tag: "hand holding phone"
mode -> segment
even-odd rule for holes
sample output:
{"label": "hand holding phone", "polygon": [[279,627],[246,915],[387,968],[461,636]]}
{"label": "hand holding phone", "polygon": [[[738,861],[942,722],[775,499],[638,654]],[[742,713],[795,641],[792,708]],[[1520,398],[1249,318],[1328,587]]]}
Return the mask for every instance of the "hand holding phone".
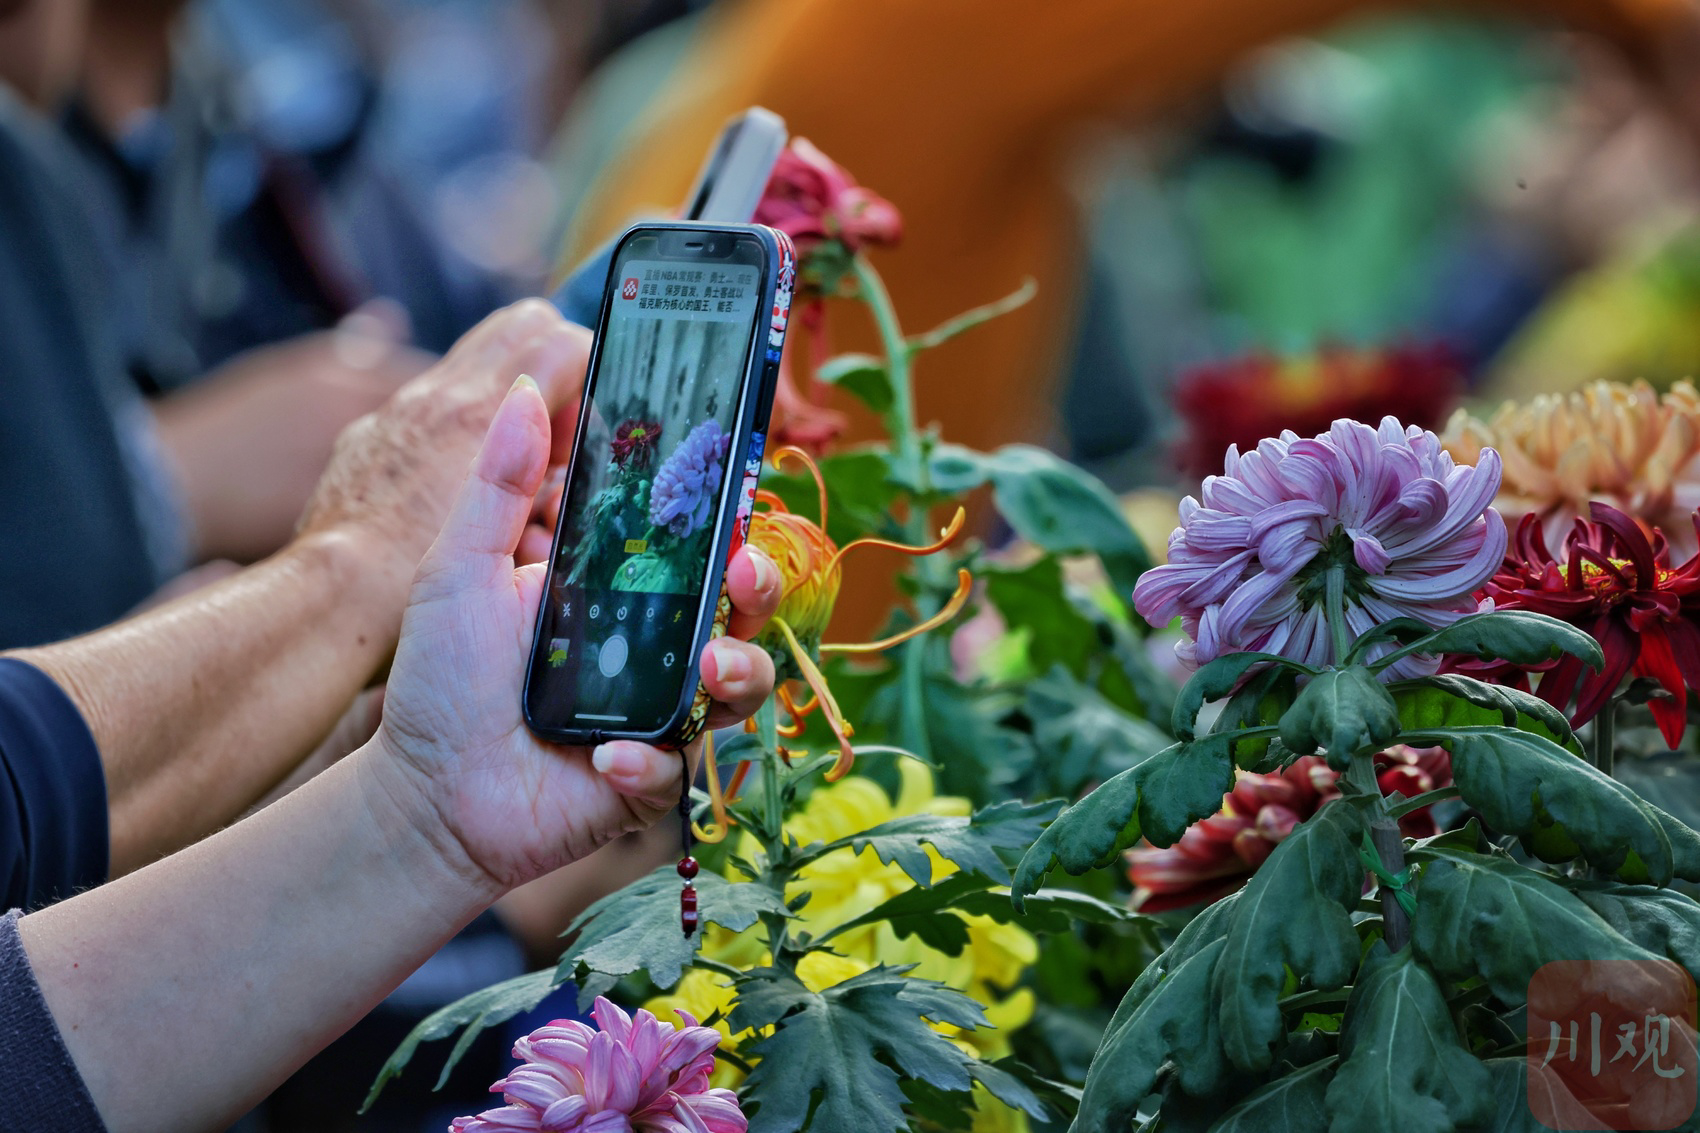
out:
{"label": "hand holding phone", "polygon": [[523,696],[526,721],[538,734],[558,742],[591,743],[627,738],[675,748],[693,740],[706,723],[709,698],[700,681],[696,660],[710,639],[725,632],[731,608],[723,587],[725,568],[748,532],[795,275],[791,242],[782,234],[761,226],[712,226],[679,223],[636,226],[618,239],[607,276],[577,432]]}

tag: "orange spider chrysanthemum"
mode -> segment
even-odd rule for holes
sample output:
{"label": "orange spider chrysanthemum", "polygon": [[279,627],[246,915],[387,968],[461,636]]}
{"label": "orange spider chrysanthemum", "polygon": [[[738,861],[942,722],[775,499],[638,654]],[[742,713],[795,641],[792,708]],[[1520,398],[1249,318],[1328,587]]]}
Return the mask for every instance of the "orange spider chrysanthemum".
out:
{"label": "orange spider chrysanthemum", "polygon": [[[858,539],[840,549],[824,530],[827,508],[826,490],[817,466],[805,451],[788,445],[774,453],[774,467],[791,458],[805,463],[819,488],[820,522],[790,511],[774,493],[757,492],[757,501],[767,507],[753,515],[747,542],[765,552],[779,567],[784,584],[778,610],[756,641],[772,654],[781,683],[776,696],[792,722],[779,730],[787,737],[801,734],[804,718],[820,710],[838,740],[839,760],[825,775],[832,782],[849,772],[855,756],[850,740],[855,731],[839,707],[819,667],[817,658],[824,653],[871,653],[886,650],[949,621],[959,613],[968,599],[973,579],[967,570],[959,570],[957,590],[937,613],[900,632],[875,642],[851,644],[821,643],[842,585],[842,561],[848,553],[860,547],[883,547],[913,556],[936,554],[950,544],[961,531],[966,515],[960,507],[935,542],[920,547],[873,538]],[[724,804],[735,798],[748,764],[740,764],[721,798],[710,758],[710,794],[714,804],[715,826],[698,832],[710,842],[724,836],[727,823]],[[784,681],[800,680],[809,686],[811,697],[799,705]]]}

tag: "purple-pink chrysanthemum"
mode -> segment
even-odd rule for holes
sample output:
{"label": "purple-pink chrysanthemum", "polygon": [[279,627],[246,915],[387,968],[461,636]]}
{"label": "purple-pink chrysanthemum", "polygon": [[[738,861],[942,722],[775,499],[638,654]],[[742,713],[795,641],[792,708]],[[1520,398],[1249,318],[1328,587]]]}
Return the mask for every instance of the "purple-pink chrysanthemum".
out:
{"label": "purple-pink chrysanthemum", "polygon": [[[1224,654],[1246,650],[1273,653],[1318,666],[1337,661],[1323,609],[1328,568],[1338,565],[1346,572],[1344,615],[1352,638],[1393,617],[1410,617],[1437,628],[1479,609],[1474,594],[1503,560],[1507,539],[1504,523],[1490,506],[1501,480],[1498,452],[1485,448],[1476,466],[1455,463],[1434,434],[1387,417],[1378,428],[1344,418],[1313,439],[1287,431],[1244,454],[1230,446],[1223,475],[1205,478],[1199,496],[1181,501],[1181,525],[1170,537],[1168,563],[1143,574],[1135,588],[1135,607],[1158,627],[1179,616],[1189,639],[1176,647],[1183,662],[1195,667]],[[1389,670],[1389,676],[1409,676],[1432,670],[1432,659],[1408,658]]]}
{"label": "purple-pink chrysanthemum", "polygon": [[456,1118],[449,1133],[745,1133],[748,1124],[732,1091],[708,1086],[720,1035],[680,1010],[685,1027],[676,1028],[643,1009],[631,1016],[600,996],[592,1012],[600,1031],[573,1020],[556,1020],[516,1042],[513,1054],[524,1062],[490,1089],[502,1093],[507,1104],[472,1117]]}
{"label": "purple-pink chrysanthemum", "polygon": [[731,438],[714,420],[706,420],[697,425],[678,445],[660,467],[652,484],[650,499],[650,522],[658,527],[665,527],[676,536],[685,537],[702,527],[707,522],[716,491],[723,477],[725,461]]}

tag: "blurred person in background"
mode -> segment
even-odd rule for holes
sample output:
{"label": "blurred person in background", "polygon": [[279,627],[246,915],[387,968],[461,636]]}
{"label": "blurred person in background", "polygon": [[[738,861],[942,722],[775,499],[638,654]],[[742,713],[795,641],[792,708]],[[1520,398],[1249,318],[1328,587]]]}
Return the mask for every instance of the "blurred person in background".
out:
{"label": "blurred person in background", "polygon": [[[1030,275],[1039,283],[1036,301],[942,347],[916,384],[920,418],[939,421],[952,439],[981,449],[1020,439],[1058,442],[1059,381],[1073,340],[1095,361],[1114,352],[1090,336],[1115,322],[1114,311],[1082,309],[1084,279],[1078,203],[1070,193],[1071,161],[1099,123],[1145,121],[1206,91],[1254,48],[1375,8],[1358,0],[1217,0],[1180,6],[1077,0],[1036,8],[1010,3],[943,2],[918,5],[882,0],[729,0],[703,14],[686,43],[657,48],[600,111],[627,124],[572,211],[561,267],[634,217],[683,192],[702,150],[728,115],[751,103],[767,106],[898,208],[906,220],[902,254],[872,253],[909,331],[922,331],[963,309],[1011,293]],[[1614,42],[1679,100],[1692,73],[1694,9],[1686,0],[1505,0],[1445,6],[1555,20]],[[1129,418],[1130,433],[1145,428],[1141,401],[1126,397],[1088,407],[1099,419]],[[887,603],[860,580],[838,610],[869,622]],[[867,349],[872,330],[841,319],[834,349]],[[829,398],[865,424],[843,397]]]}

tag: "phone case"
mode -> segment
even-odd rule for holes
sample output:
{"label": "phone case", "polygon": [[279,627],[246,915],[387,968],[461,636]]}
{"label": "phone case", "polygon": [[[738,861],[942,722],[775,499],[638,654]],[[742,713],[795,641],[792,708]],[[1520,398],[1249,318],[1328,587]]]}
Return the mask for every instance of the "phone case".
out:
{"label": "phone case", "polygon": [[[743,438],[744,472],[722,505],[716,544],[725,543],[724,555],[711,555],[704,591],[717,594],[717,600],[700,620],[691,645],[694,665],[708,640],[726,634],[732,606],[724,575],[730,560],[747,540],[760,474],[796,278],[796,258],[793,243],[785,233],[762,225],[698,224],[684,222],[634,224],[611,245],[611,252],[637,231],[709,229],[750,233],[761,239],[773,265],[767,337],[753,348],[751,366],[761,366],[753,397],[745,397],[734,432],[732,452],[739,451],[739,438]],[[671,723],[656,733],[543,728],[531,720],[529,708],[533,666],[528,669],[522,707],[528,726],[546,737],[561,742],[595,744],[611,739],[637,739],[668,751],[685,747],[704,731],[713,699],[699,677],[693,689],[687,684]],[[595,326],[602,327],[608,316],[608,291],[606,285]],[[583,437],[588,398],[581,410],[578,437]],[[542,632],[543,612],[541,605],[533,637]],[[611,283],[614,272],[614,256],[610,254],[607,273]],[[590,366],[598,365],[594,348]],[[580,456],[575,446],[574,461]]]}

